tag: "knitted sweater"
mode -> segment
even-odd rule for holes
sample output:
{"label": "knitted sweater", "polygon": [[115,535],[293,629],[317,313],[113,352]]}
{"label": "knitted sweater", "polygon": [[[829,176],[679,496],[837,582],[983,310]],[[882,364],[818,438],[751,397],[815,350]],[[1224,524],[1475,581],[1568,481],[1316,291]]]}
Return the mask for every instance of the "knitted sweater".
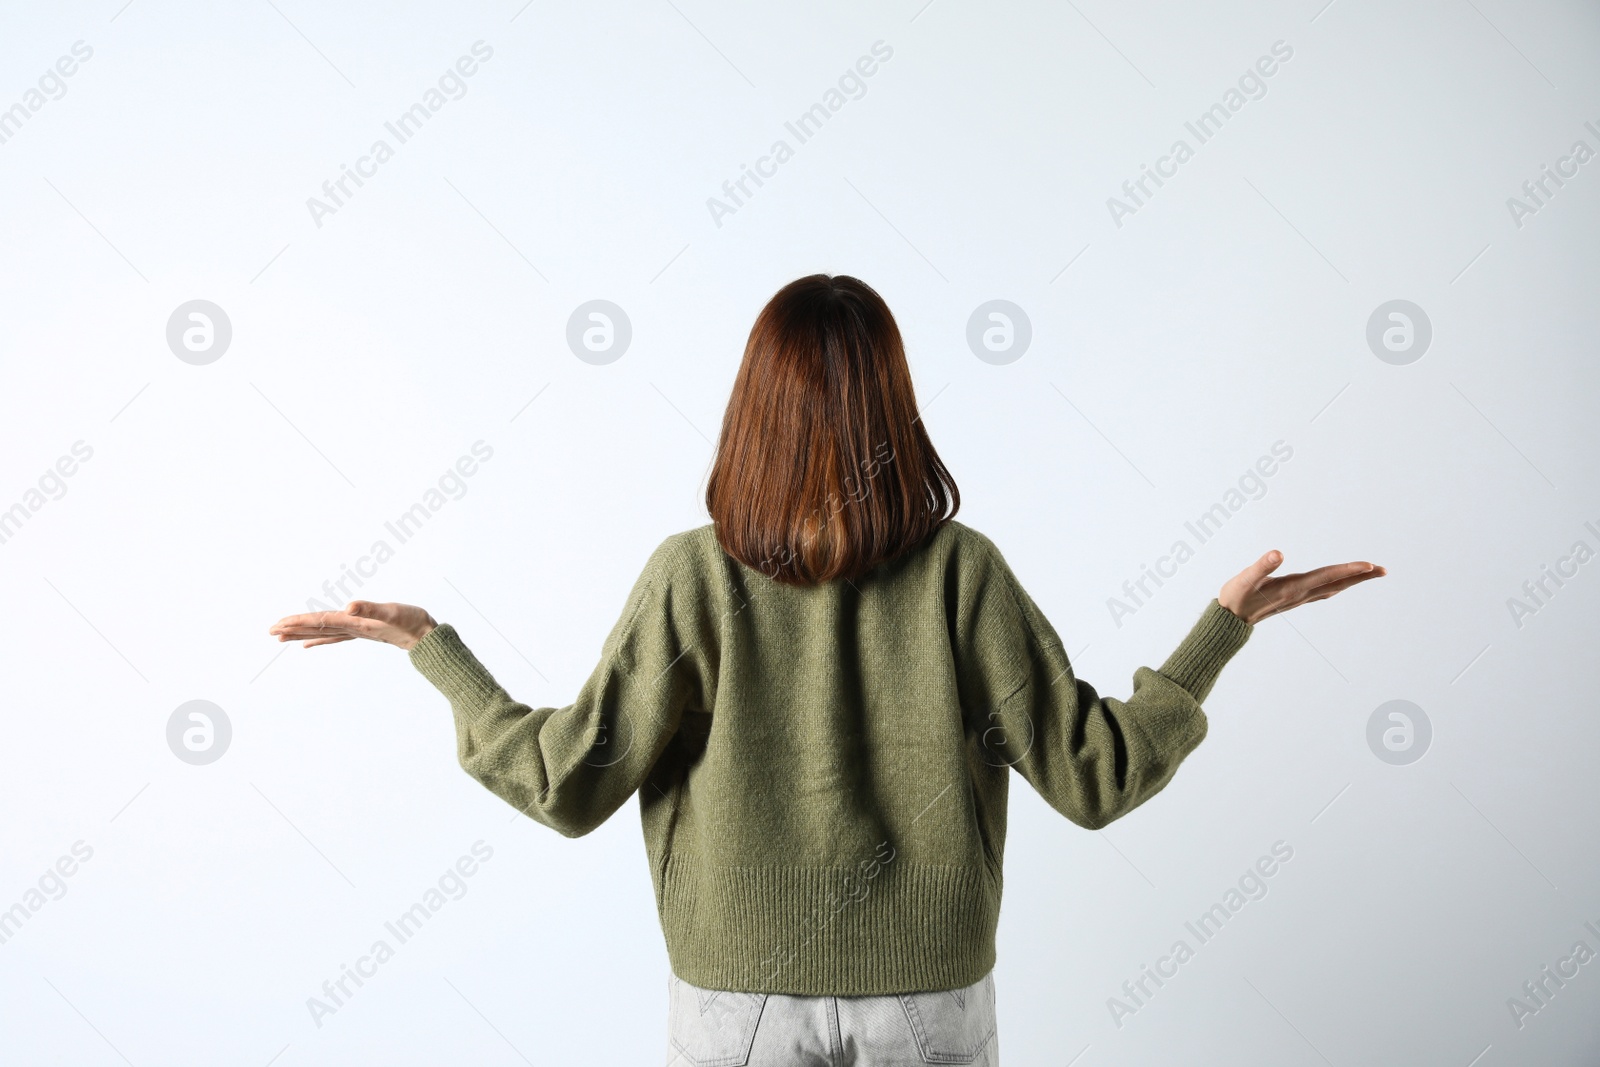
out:
{"label": "knitted sweater", "polygon": [[471,776],[526,815],[571,838],[593,831],[637,792],[649,865],[671,967],[681,979],[704,988],[811,995],[881,994],[956,988],[978,981],[995,963],[1010,771],[1017,771],[1057,812],[1086,829],[1102,828],[1159,792],[1208,731],[1201,701],[1254,628],[1213,600],[1159,671],[1139,666],[1127,701],[1104,697],[1074,674],[1057,634],[986,536],[952,519],[920,546],[858,578],[805,587],[781,586],[722,552],[710,524],[670,536],[653,552],[604,644],[599,664],[569,707],[532,708],[511,698],[447,623],[437,626],[408,652],[413,665],[450,700],[461,765]]}

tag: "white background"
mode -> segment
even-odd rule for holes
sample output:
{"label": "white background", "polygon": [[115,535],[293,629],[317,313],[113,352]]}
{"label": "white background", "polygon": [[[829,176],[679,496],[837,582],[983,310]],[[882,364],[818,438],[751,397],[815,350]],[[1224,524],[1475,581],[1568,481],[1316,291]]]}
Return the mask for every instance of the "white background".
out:
{"label": "white background", "polygon": [[[1058,628],[1082,677],[1122,697],[1138,664],[1159,664],[1227,577],[1274,546],[1292,570],[1356,558],[1386,564],[1389,577],[1262,625],[1207,701],[1212,731],[1162,796],[1099,834],[1072,827],[1015,780],[999,949],[1000,1046],[1007,1064],[1580,1064],[1600,1052],[1600,964],[1589,963],[1519,1028],[1507,1001],[1600,925],[1593,639],[1600,616],[1600,562],[1589,562],[1518,626],[1507,601],[1600,525],[1595,349],[1600,161],[1592,161],[1518,227],[1506,201],[1600,125],[1600,12],[1584,3],[977,4],[946,0],[753,8],[695,1],[350,5],[115,1],[9,8],[0,33],[0,109],[12,106],[79,40],[94,54],[0,146],[0,509],[12,507],[81,439],[94,454],[0,546],[4,683],[0,779],[0,909],[18,903],[77,841],[94,854],[0,948],[0,1061],[61,1064],[662,1063],[667,964],[632,803],[592,836],[571,842],[515,814],[459,771],[447,705],[393,647],[280,647],[265,632],[358,558],[479,439],[494,455],[359,594],[420,604],[455,626],[516,697],[537,706],[571,702],[650,549],[706,518],[700,501],[722,410],[754,314],[781,284],[812,271],[855,274],[879,289],[899,317],[929,430],[964,493],[960,518],[992,536]],[[467,887],[319,1028],[306,1003],[480,839],[494,851]],[[1278,40],[1294,49],[1266,86],[1119,228],[1105,203],[1170,145]],[[1294,858],[1135,1014],[1115,1023],[1108,1003],[1279,840]],[[1106,605],[1280,439],[1294,456],[1121,627]],[[320,227],[306,205],[480,39],[494,56]],[[634,339],[620,360],[592,366],[566,346],[568,315],[596,297],[626,309]],[[1434,737],[1421,761],[1393,767],[1367,747],[1367,718],[1392,698],[1424,708]],[[1034,341],[1015,363],[991,366],[966,345],[967,316],[991,298],[1023,307]],[[1391,366],[1366,345],[1367,317],[1392,298],[1418,303],[1434,328],[1422,359]],[[168,717],[193,698],[224,708],[234,737],[218,762],[191,767],[167,747]],[[186,364],[166,344],[167,317],[192,298],[224,308],[234,339],[215,363]],[[894,54],[807,144],[784,129],[879,40]],[[705,203],[782,136],[796,155],[719,226]]]}

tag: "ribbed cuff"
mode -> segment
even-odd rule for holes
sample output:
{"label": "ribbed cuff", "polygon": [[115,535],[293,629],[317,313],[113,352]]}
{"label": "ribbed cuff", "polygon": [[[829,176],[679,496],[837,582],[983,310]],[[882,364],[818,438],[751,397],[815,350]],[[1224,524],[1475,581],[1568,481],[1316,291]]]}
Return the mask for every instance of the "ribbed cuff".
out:
{"label": "ribbed cuff", "polygon": [[1244,645],[1253,631],[1254,626],[1225,608],[1214,597],[1189,633],[1160,669],[1161,673],[1184,688],[1200,703],[1206,699],[1225,665]]}
{"label": "ribbed cuff", "polygon": [[480,695],[493,691],[498,686],[493,677],[463,642],[452,625],[447,623],[437,625],[407,652],[412,665],[442,693],[453,700],[457,696]]}

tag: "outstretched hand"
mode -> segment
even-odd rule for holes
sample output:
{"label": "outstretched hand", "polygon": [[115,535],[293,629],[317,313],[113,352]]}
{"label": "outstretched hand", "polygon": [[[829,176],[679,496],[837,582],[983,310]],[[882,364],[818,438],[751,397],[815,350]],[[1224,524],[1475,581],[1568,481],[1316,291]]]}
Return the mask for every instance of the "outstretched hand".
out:
{"label": "outstretched hand", "polygon": [[423,608],[404,604],[351,601],[343,612],[329,611],[285,616],[268,630],[282,642],[300,640],[306,648],[361,638],[387,643],[409,650],[438,624]]}
{"label": "outstretched hand", "polygon": [[1237,616],[1252,624],[1305,603],[1325,599],[1349,587],[1386,574],[1386,568],[1364,561],[1325,566],[1305,573],[1268,577],[1283,561],[1283,555],[1274,549],[1226,583],[1218,597],[1219,603]]}

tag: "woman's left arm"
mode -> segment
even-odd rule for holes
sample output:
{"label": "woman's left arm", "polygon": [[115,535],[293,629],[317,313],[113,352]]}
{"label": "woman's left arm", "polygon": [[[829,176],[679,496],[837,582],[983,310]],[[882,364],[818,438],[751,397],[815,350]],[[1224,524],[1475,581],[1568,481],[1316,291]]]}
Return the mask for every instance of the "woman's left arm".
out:
{"label": "woman's left arm", "polygon": [[270,630],[282,640],[305,640],[307,647],[359,637],[391,643],[406,650],[413,665],[449,699],[455,721],[460,765],[474,778],[521,812],[571,838],[596,829],[638,789],[675,733],[685,709],[705,702],[710,650],[681,635],[672,617],[669,588],[659,552],[632,588],[622,614],[605,641],[600,661],[571,706],[534,708],[513,699],[469,649],[451,624],[438,624],[422,609],[407,605],[354,602],[345,610],[286,617]]}

